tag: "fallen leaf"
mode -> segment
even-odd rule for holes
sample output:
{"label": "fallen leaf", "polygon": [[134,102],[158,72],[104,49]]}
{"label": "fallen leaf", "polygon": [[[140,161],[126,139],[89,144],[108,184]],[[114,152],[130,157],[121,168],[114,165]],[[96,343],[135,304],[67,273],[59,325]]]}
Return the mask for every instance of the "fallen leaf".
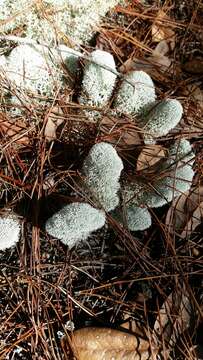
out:
{"label": "fallen leaf", "polygon": [[159,42],[163,40],[164,38],[165,40],[165,35],[164,31],[161,27],[156,25],[155,23],[152,27],[152,40],[155,42]]}
{"label": "fallen leaf", "polygon": [[123,319],[124,321],[121,326],[123,328],[131,332],[131,333],[135,333],[137,335],[141,337],[143,337],[147,332],[146,328],[144,328],[143,324],[142,324],[137,320],[134,318],[133,318],[126,313],[123,314]]}
{"label": "fallen leaf", "polygon": [[[72,347],[74,354],[78,360],[123,360],[143,360],[152,359],[150,356],[151,346],[149,341],[131,334],[127,332],[108,328],[102,328],[90,327],[80,329],[73,332],[72,343],[71,349]],[[153,350],[153,354],[155,355],[157,351],[154,347]]]}
{"label": "fallen leaf", "polygon": [[122,73],[128,73],[128,72],[136,70],[137,71],[141,71],[141,70],[146,72],[153,77],[154,77],[154,73],[157,67],[159,67],[159,70],[164,71],[168,70],[172,62],[172,60],[165,55],[168,51],[169,49],[165,39],[158,44],[154,50],[152,50],[152,55],[143,59],[128,59],[120,66],[119,71]]}
{"label": "fallen leaf", "polygon": [[174,199],[168,211],[165,222],[169,232],[172,234],[175,232],[179,233],[183,239],[186,235],[192,234],[191,233],[199,224],[201,220],[203,205],[203,186],[197,186],[197,187],[180,195],[180,196]]}
{"label": "fallen leaf", "polygon": [[152,38],[153,42],[162,42],[160,41],[165,40],[169,43],[170,43],[171,48],[174,49],[175,43],[175,31],[168,27],[170,26],[165,22],[170,20],[169,16],[162,10],[160,10],[152,26],[151,30],[152,34]]}
{"label": "fallen leaf", "polygon": [[25,123],[25,122],[19,119],[14,122],[10,121],[2,115],[0,115],[0,129],[5,138],[5,140],[9,139],[14,143],[22,145],[28,145],[29,141],[29,139],[27,135],[22,135],[27,131],[27,127]]}
{"label": "fallen leaf", "polygon": [[157,341],[164,342],[165,346],[169,349],[175,345],[177,341],[180,336],[185,330],[189,328],[191,322],[192,314],[192,309],[191,304],[189,300],[189,295],[185,288],[178,291],[172,292],[167,298],[158,312],[157,318],[154,325],[154,336]]}
{"label": "fallen leaf", "polygon": [[140,171],[145,170],[154,165],[163,158],[165,157],[165,151],[163,147],[160,145],[155,144],[151,145],[148,145],[143,148],[138,158],[137,163],[137,168],[136,166],[137,171]]}
{"label": "fallen leaf", "polygon": [[187,72],[194,74],[203,74],[203,58],[195,58],[187,62],[182,65],[183,70],[185,70]]}
{"label": "fallen leaf", "polygon": [[107,116],[102,119],[102,120],[100,124],[100,130],[104,135],[102,138],[103,141],[107,141],[113,144],[116,144],[123,147],[128,146],[133,146],[140,145],[143,143],[139,132],[135,125],[126,119],[116,119],[112,117],[107,117]]}
{"label": "fallen leaf", "polygon": [[203,92],[197,84],[189,84],[186,88],[184,92],[185,95],[189,96],[192,100],[197,102],[201,109],[203,110]]}
{"label": "fallen leaf", "polygon": [[203,215],[203,202],[201,202],[197,208],[196,208],[186,225],[184,229],[180,234],[181,238],[185,238],[193,232],[197,227],[199,225],[202,223]]}
{"label": "fallen leaf", "polygon": [[64,120],[61,118],[63,114],[62,109],[57,106],[52,109],[48,116],[47,122],[44,131],[44,135],[48,142],[49,141],[53,141],[56,137],[56,131],[58,126],[62,124]]}
{"label": "fallen leaf", "polygon": [[167,40],[163,40],[159,42],[153,51],[153,54],[154,56],[159,55],[166,55],[169,51],[169,47],[166,41]]}
{"label": "fallen leaf", "polygon": [[148,60],[133,58],[135,59],[127,59],[119,68],[119,72],[124,73],[125,73],[136,70],[141,70],[145,71],[150,68],[153,69],[153,65],[148,62]]}
{"label": "fallen leaf", "polygon": [[166,56],[161,54],[155,54],[155,55],[148,57],[148,61],[149,61],[157,67],[158,66],[160,70],[164,72],[164,71],[168,70],[168,69],[170,66],[172,62],[173,61]]}

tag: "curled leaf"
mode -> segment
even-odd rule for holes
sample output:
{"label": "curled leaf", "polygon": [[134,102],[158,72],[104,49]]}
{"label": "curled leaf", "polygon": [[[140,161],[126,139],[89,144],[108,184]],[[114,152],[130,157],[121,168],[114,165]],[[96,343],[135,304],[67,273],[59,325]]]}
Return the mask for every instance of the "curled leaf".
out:
{"label": "curled leaf", "polygon": [[[142,338],[138,336],[133,335],[126,332],[108,328],[97,328],[92,327],[76,330],[73,334],[72,343],[72,347],[74,354],[78,360],[113,360],[111,359],[120,360],[145,360],[150,359],[150,354],[152,349],[150,347],[151,345],[149,341]],[[154,354],[156,354],[156,350],[157,349],[153,348]]]}
{"label": "curled leaf", "polygon": [[164,148],[160,145],[152,144],[154,145],[149,145],[144,147],[141,152],[138,158],[137,163],[137,171],[140,171],[145,170],[151,167],[161,160],[161,159],[165,157],[165,152]]}
{"label": "curled leaf", "polygon": [[173,347],[176,343],[181,334],[187,329],[190,325],[192,314],[192,309],[191,304],[189,299],[189,295],[185,289],[176,292],[172,292],[167,298],[158,312],[157,318],[154,325],[154,334],[158,341],[164,342],[167,348]]}
{"label": "curled leaf", "polygon": [[181,233],[180,235],[183,239],[184,238],[191,234],[197,227],[199,225],[202,223],[203,215],[203,202],[201,202],[197,208],[196,208],[186,225],[184,229]]}
{"label": "curled leaf", "polygon": [[191,84],[187,86],[184,93],[188,96],[199,105],[199,106],[203,111],[203,92],[197,84]]}
{"label": "curled leaf", "polygon": [[167,40],[163,40],[159,42],[156,47],[153,51],[153,55],[155,56],[156,55],[166,55],[168,53],[169,49],[169,47],[166,41]]}
{"label": "curled leaf", "polygon": [[179,233],[182,238],[187,237],[185,236],[190,235],[201,222],[201,219],[203,215],[203,186],[199,186],[181,195],[177,198],[175,198],[170,207],[167,214],[165,222],[169,232],[172,233],[175,231]]}
{"label": "curled leaf", "polygon": [[170,67],[171,63],[171,58],[170,60],[167,56],[160,54],[155,53],[153,56],[148,57],[148,61],[149,61],[155,66],[159,66],[160,68],[160,70],[165,71]]}
{"label": "curled leaf", "polygon": [[175,40],[175,34],[174,30],[170,29],[168,24],[170,19],[168,15],[162,10],[159,11],[151,30],[152,34],[152,40],[155,42],[159,42],[163,40],[165,40],[170,43],[171,43],[171,47],[174,48]]}
{"label": "curled leaf", "polygon": [[56,133],[57,127],[61,125],[62,124],[64,120],[62,118],[63,113],[61,109],[57,106],[52,109],[52,110],[49,114],[46,125],[44,131],[44,135],[47,140],[50,141],[54,140],[56,137]]}
{"label": "curled leaf", "polygon": [[195,58],[189,61],[184,64],[183,64],[182,68],[187,72],[194,74],[203,74],[203,59],[201,58]]}
{"label": "curled leaf", "polygon": [[101,140],[106,141],[112,144],[116,144],[123,147],[131,145],[131,146],[135,145],[141,145],[142,141],[140,133],[137,129],[135,125],[132,123],[125,120],[127,119],[117,119],[110,117],[104,117],[101,122],[100,125],[100,130],[104,135],[103,139]]}
{"label": "curled leaf", "polygon": [[7,140],[20,145],[28,145],[29,141],[29,139],[27,133],[27,127],[24,121],[20,120],[21,119],[15,120],[15,124],[13,121],[10,121],[3,116],[0,116],[0,130],[2,134],[5,138]]}

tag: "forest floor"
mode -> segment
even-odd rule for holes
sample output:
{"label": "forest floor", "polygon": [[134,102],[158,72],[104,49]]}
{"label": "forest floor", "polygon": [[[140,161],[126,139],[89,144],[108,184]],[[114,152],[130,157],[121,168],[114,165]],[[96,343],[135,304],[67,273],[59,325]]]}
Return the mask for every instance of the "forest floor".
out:
{"label": "forest floor", "polygon": [[[47,114],[53,110],[54,105],[38,116],[39,122],[35,129],[29,129],[28,136],[12,141],[21,125],[1,138],[0,180],[1,184],[0,206],[13,208],[22,218],[22,236],[20,242],[13,248],[0,252],[0,359],[42,359],[71,359],[71,333],[75,330],[87,327],[93,327],[117,330],[132,334],[142,343],[143,338],[148,344],[144,352],[139,349],[137,357],[131,355],[125,359],[203,359],[203,174],[203,3],[197,0],[133,1],[128,7],[117,6],[106,18],[100,26],[90,46],[82,47],[87,53],[96,48],[112,52],[119,72],[125,73],[132,69],[146,71],[153,79],[159,99],[174,97],[180,100],[184,108],[184,116],[179,126],[159,143],[166,148],[171,141],[183,137],[190,140],[195,154],[195,173],[192,189],[177,202],[175,198],[171,203],[152,212],[153,224],[148,230],[130,233],[114,222],[109,215],[108,226],[95,233],[86,242],[82,242],[70,250],[59,241],[48,236],[43,228],[43,222],[63,204],[71,201],[82,162],[93,144],[100,141],[113,143],[122,159],[128,159],[135,164],[144,147],[138,130],[132,127],[131,119],[111,123],[104,118],[99,127],[83,125],[84,136],[79,139],[72,125],[74,117],[73,108],[77,107],[76,94],[67,102],[64,96],[59,102],[66,120],[58,127],[54,141],[47,141],[43,134]],[[155,333],[159,341],[159,356],[153,356],[151,341]],[[111,351],[111,342],[116,335],[112,332],[102,345]],[[81,59],[76,92],[80,89],[83,64]],[[182,225],[181,233],[174,227],[178,218]],[[110,358],[122,359],[112,353]],[[143,154],[142,161],[150,161]],[[93,360],[91,353],[85,359]],[[138,167],[133,174],[139,175]]]}

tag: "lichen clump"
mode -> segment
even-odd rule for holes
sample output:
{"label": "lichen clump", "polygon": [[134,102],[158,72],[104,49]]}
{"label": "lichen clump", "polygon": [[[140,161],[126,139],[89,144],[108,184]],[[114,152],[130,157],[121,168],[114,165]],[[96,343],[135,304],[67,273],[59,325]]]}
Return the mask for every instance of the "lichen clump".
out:
{"label": "lichen clump", "polygon": [[105,214],[103,211],[96,209],[90,205],[86,203],[73,203],[66,206],[52,216],[46,223],[46,231],[51,235],[61,240],[65,244],[69,246],[70,248],[82,240],[86,240],[91,233],[99,229],[104,226],[105,222]]}
{"label": "lichen clump", "polygon": [[90,40],[94,28],[105,14],[119,2],[116,0],[110,0],[106,1],[100,0],[43,0],[39,2],[33,1],[29,3],[25,0],[1,0],[0,17],[1,26],[0,27],[1,33],[7,33],[19,28],[24,32],[24,36],[38,41],[39,42],[44,42],[51,44],[56,44],[58,40],[66,38],[70,45],[78,47],[81,43],[86,43]]}
{"label": "lichen clump", "polygon": [[113,56],[109,53],[101,50],[97,50],[92,52],[90,59],[85,66],[82,87],[83,90],[79,100],[80,103],[85,105],[102,107],[102,106],[106,105],[112,94],[115,84],[116,78],[115,74],[101,66],[104,65],[108,67],[113,70],[117,69],[116,68]]}
{"label": "lichen clump", "polygon": [[[114,106],[119,113],[126,113],[129,115],[134,114],[138,115],[141,110],[142,112],[144,108],[150,104],[154,103],[156,98],[155,89],[153,82],[149,75],[143,71],[132,71],[126,75],[123,82],[122,82],[117,94],[114,102]],[[133,87],[132,82],[134,85]]]}
{"label": "lichen clump", "polygon": [[[118,89],[115,85],[116,81],[115,70],[115,63],[112,56],[108,52],[97,50],[92,52],[90,60],[84,68],[84,72],[81,95],[79,101],[82,105],[89,106],[95,106],[105,109],[109,99],[114,96],[113,104],[111,109],[114,115],[121,116],[126,114],[136,118],[137,124],[143,129],[144,135],[144,140],[146,144],[155,143],[156,139],[165,135],[178,124],[181,119],[183,111],[181,103],[175,99],[168,99],[157,102],[154,84],[150,76],[143,71],[132,71],[125,75]],[[99,112],[91,109],[85,112],[90,121],[98,121],[98,117]],[[101,67],[98,63],[108,68],[108,70]]]}
{"label": "lichen clump", "polygon": [[119,181],[123,165],[122,161],[111,144],[105,143],[98,143],[93,146],[84,162],[82,170],[84,177],[84,190],[92,199],[97,209],[84,202],[85,203],[74,203],[67,205],[46,222],[46,229],[49,234],[57,238],[70,247],[74,245],[79,241],[87,239],[92,232],[99,229],[104,226],[106,219],[105,211],[108,212],[115,209],[119,203],[119,193],[120,185]]}
{"label": "lichen clump", "polygon": [[5,250],[15,245],[19,241],[21,228],[18,220],[16,216],[12,214],[8,214],[0,217],[0,250]]}
{"label": "lichen clump", "polygon": [[[190,189],[194,173],[192,167],[194,160],[194,154],[190,144],[186,139],[181,139],[169,148],[169,156],[160,169],[160,174],[163,170],[163,175],[150,187],[149,185],[145,185],[140,181],[128,182],[126,181],[123,187],[123,196],[127,205],[127,209],[133,206],[149,208],[158,208],[170,202],[176,197]],[[174,154],[175,149],[178,151]]]}
{"label": "lichen clump", "polygon": [[[121,185],[120,180],[123,163],[112,145],[105,143],[100,143],[93,146],[84,162],[82,170],[84,177],[84,188],[90,198],[98,208],[111,213],[123,226],[127,225],[130,231],[144,230],[151,226],[152,221],[149,209],[163,206],[181,193],[186,191],[190,188],[194,172],[192,168],[194,156],[190,143],[183,139],[171,145],[168,150],[168,156],[160,166],[160,178],[153,182],[150,187],[139,180],[129,181],[125,179]],[[142,71],[133,71],[125,76],[116,92],[111,110],[118,116],[127,115],[136,115],[135,120],[143,130],[143,140],[147,143],[155,143],[157,138],[165,135],[178,124],[182,116],[183,110],[179,101],[174,99],[167,99],[157,102],[154,84],[149,75]],[[106,107],[111,98],[116,87],[115,64],[112,56],[104,51],[96,50],[91,54],[90,61],[85,67],[81,94],[78,102],[88,107],[93,106],[93,112],[91,108],[86,111],[89,121],[97,121],[99,112],[95,111],[94,107]]]}
{"label": "lichen clump", "polygon": [[15,86],[22,91],[25,90],[32,93],[37,94],[44,95],[53,95],[53,90],[59,83],[60,76],[59,75],[59,70],[57,73],[56,68],[48,58],[48,54],[44,51],[44,55],[42,47],[34,47],[27,45],[20,45],[12,50],[7,60],[7,64],[6,71],[7,78],[12,85]]}
{"label": "lichen clump", "polygon": [[107,143],[100,143],[93,146],[84,162],[83,167],[83,172],[85,176],[84,182],[94,199],[105,211],[109,211],[113,210],[117,207],[119,203],[119,199],[118,192],[120,187],[119,180],[121,172],[123,168],[123,164],[121,160],[113,146]]}
{"label": "lichen clump", "polygon": [[[29,109],[34,106],[41,105],[53,100],[56,95],[63,91],[66,86],[72,87],[71,76],[74,76],[77,69],[77,64],[78,58],[74,53],[69,53],[69,48],[64,45],[60,46],[58,50],[53,50],[50,52],[46,47],[38,45],[17,45],[10,53],[7,57],[0,57],[2,58],[0,62],[2,74],[2,78],[5,84],[4,93],[10,96],[9,100],[10,112],[13,115],[20,115],[21,113],[20,109],[26,108],[26,104]],[[66,66],[66,70],[61,68]],[[16,106],[17,112],[15,109]]]}

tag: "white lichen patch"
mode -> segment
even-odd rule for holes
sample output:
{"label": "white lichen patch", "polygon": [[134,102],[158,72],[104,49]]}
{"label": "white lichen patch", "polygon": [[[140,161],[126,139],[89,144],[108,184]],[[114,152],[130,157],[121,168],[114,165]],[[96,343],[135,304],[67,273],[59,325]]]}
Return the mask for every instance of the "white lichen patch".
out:
{"label": "white lichen patch", "polygon": [[162,171],[162,176],[154,183],[150,185],[146,185],[139,181],[124,183],[123,190],[123,197],[126,203],[138,206],[144,206],[148,208],[155,208],[160,207],[172,201],[177,196],[189,190],[192,184],[192,181],[194,174],[192,167],[194,156],[190,143],[184,138],[172,145],[169,149],[169,156],[162,165],[160,172]]}
{"label": "white lichen patch", "polygon": [[184,164],[184,165],[177,167],[174,172],[170,172],[172,173],[164,179],[158,184],[161,191],[163,191],[162,189],[164,188],[169,190],[168,202],[172,201],[174,197],[178,196],[184,193],[189,190],[192,184],[192,180],[194,175],[194,172],[191,166],[191,165]]}
{"label": "white lichen patch", "polygon": [[176,165],[178,161],[182,163],[182,165],[184,164],[188,164],[192,165],[194,161],[195,157],[195,155],[192,149],[191,145],[189,141],[185,139],[179,139],[181,140],[174,143],[174,144],[170,146],[168,153],[168,157],[166,161],[166,164],[168,167],[172,165]]}
{"label": "white lichen patch", "polygon": [[[0,58],[0,68],[3,67],[1,68],[5,69],[7,64],[6,57],[3,55],[1,55]],[[2,72],[2,69],[1,70]]]}
{"label": "white lichen patch", "polygon": [[35,47],[27,45],[19,45],[11,51],[10,55],[7,59],[7,65],[6,72],[7,78],[11,85],[16,88],[22,90],[32,93],[36,95],[43,95],[48,96],[53,95],[55,87],[59,86],[60,78],[60,73],[54,65],[49,60],[48,55],[45,51],[43,54],[43,49],[40,47]]}
{"label": "white lichen patch", "polygon": [[51,44],[56,44],[57,40],[66,39],[66,43],[73,45],[75,47],[90,40],[92,33],[96,30],[96,26],[107,12],[118,3],[118,0],[110,0],[106,1],[100,0],[51,0],[45,0],[28,2],[25,0],[1,0],[0,17],[1,24],[0,27],[1,32],[8,32],[18,28],[25,31],[23,35],[39,42],[45,41]]}
{"label": "white lichen patch", "polygon": [[139,113],[144,111],[145,107],[154,102],[156,98],[155,92],[155,88],[152,80],[148,74],[143,71],[132,71],[126,75],[119,89],[115,99],[114,104],[115,110],[119,112],[119,113],[134,114],[138,115]]}
{"label": "white lichen patch", "polygon": [[102,206],[105,211],[109,211],[113,210],[118,206],[119,202],[119,197],[118,192],[120,188],[120,184],[119,181],[121,172],[123,168],[123,164],[121,159],[118,155],[116,151],[111,144],[105,143],[100,143],[93,146],[84,162],[83,167],[83,172],[85,176],[85,184],[90,193],[91,196],[98,202],[98,206]]}
{"label": "white lichen patch", "polygon": [[105,213],[101,210],[96,209],[90,205],[86,203],[73,203],[66,206],[56,213],[50,218],[46,221],[46,231],[52,236],[60,240],[71,248],[79,242],[88,238],[91,234],[93,232],[103,227],[105,223]]}
{"label": "white lichen patch", "polygon": [[151,219],[151,215],[149,211],[145,208],[141,208],[134,205],[132,205],[126,207],[126,220],[129,230],[134,231],[141,231],[146,229],[150,227],[152,223]]}
{"label": "white lichen patch", "polygon": [[[105,51],[100,50],[96,50],[91,53],[90,61],[88,61],[84,69],[84,73],[82,85],[82,93],[79,99],[80,104],[91,106],[102,107],[107,104],[112,94],[115,84],[116,79],[116,75],[111,71],[116,69],[114,60],[113,56],[109,53]],[[87,114],[92,118],[95,116],[95,111],[91,112],[90,110]],[[106,66],[110,69],[108,70],[102,67],[102,65]]]}
{"label": "white lichen patch", "polygon": [[123,195],[125,199],[126,202],[128,202],[129,206],[133,205],[146,207],[151,208],[156,208],[161,207],[166,204],[169,200],[171,196],[171,188],[170,188],[164,184],[162,186],[158,186],[161,184],[157,184],[153,187],[149,187],[151,186],[144,185],[140,182],[132,182],[124,185],[123,190]]}
{"label": "white lichen patch", "polygon": [[19,241],[20,237],[20,233],[21,229],[19,221],[16,215],[8,214],[8,215],[0,217],[0,250],[4,250],[13,246]]}
{"label": "white lichen patch", "polygon": [[145,143],[148,144],[154,143],[155,139],[165,135],[178,124],[181,119],[183,112],[182,106],[178,100],[172,99],[168,99],[158,103],[154,105],[143,120],[145,125],[143,129],[145,133],[144,136]]}
{"label": "white lichen patch", "polygon": [[[0,61],[1,69],[1,76],[4,81],[4,94],[16,94],[11,96],[10,97],[9,104],[12,115],[20,115],[23,104],[30,110],[36,106],[45,104],[65,87],[71,88],[76,74],[78,58],[74,51],[63,45],[59,46],[57,50],[55,48],[51,51],[47,48],[42,46],[18,45],[11,52],[8,57],[1,57],[3,61]],[[16,102],[19,106],[15,108]]]}

